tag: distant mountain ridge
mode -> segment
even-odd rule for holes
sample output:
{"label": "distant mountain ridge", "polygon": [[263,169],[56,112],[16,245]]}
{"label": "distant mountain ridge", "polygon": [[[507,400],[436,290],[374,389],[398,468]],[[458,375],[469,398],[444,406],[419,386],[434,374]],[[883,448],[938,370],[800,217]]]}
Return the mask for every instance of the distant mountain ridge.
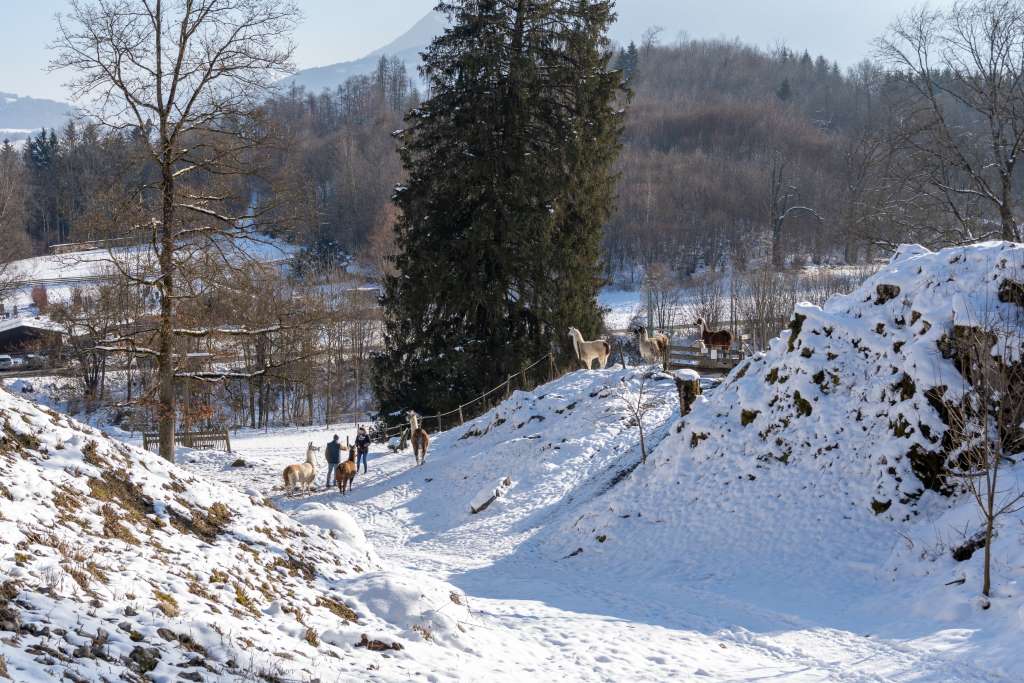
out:
{"label": "distant mountain ridge", "polygon": [[444,16],[435,12],[431,12],[422,18],[409,30],[390,43],[356,60],[301,70],[280,82],[282,86],[287,87],[294,84],[316,93],[342,85],[349,77],[372,74],[375,69],[381,56],[385,55],[402,59],[406,64],[410,78],[420,86],[418,71],[421,62],[420,53],[426,49],[435,37],[443,32],[447,26],[447,21]]}
{"label": "distant mountain ridge", "polygon": [[17,95],[0,91],[0,139],[6,138],[13,140],[26,138],[31,132],[44,128],[61,128],[73,114],[73,107],[69,103]]}

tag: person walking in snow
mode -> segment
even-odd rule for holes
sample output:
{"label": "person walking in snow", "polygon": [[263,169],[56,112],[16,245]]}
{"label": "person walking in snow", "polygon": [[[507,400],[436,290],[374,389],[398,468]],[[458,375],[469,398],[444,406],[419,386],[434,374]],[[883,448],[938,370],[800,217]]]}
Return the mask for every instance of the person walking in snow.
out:
{"label": "person walking in snow", "polygon": [[367,473],[367,462],[369,447],[371,441],[364,426],[359,426],[357,435],[355,440],[355,444],[357,451],[357,471],[360,464],[363,466],[363,473]]}
{"label": "person walking in snow", "polygon": [[325,451],[325,455],[327,463],[327,474],[325,488],[330,489],[332,488],[335,470],[340,462],[340,448],[339,435],[335,434],[332,441],[327,444]]}

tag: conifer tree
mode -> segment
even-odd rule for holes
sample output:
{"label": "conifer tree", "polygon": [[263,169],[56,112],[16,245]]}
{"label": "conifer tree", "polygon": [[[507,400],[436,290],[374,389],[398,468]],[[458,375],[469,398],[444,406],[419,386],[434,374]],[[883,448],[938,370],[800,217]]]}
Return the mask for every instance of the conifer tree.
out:
{"label": "conifer tree", "polygon": [[598,332],[602,321],[596,301],[600,280],[599,251],[602,227],[614,207],[614,166],[623,121],[616,105],[623,94],[620,72],[611,71],[606,31],[614,18],[610,0],[448,0],[436,7],[450,18],[450,28],[425,52],[423,72],[432,96],[408,116],[400,151],[408,180],[394,195],[398,209],[396,275],[385,280],[385,352],[376,359],[375,386],[384,411],[412,408],[422,411],[449,409],[495,385],[549,351],[569,352],[567,329],[571,324],[587,334]]}

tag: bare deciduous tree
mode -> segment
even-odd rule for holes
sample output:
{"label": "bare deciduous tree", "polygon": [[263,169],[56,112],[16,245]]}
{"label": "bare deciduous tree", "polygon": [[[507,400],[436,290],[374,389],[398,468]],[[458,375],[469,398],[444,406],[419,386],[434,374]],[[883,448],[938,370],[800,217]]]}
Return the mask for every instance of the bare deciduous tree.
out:
{"label": "bare deciduous tree", "polygon": [[668,330],[677,323],[677,315],[681,300],[681,288],[678,280],[670,267],[663,263],[655,263],[647,267],[644,283],[644,292],[646,297],[647,319],[647,326],[662,330]]}
{"label": "bare deciduous tree", "polygon": [[148,158],[158,171],[137,190],[143,209],[137,226],[148,231],[154,262],[153,272],[123,274],[141,286],[157,289],[159,313],[155,348],[148,349],[157,361],[160,455],[173,460],[176,416],[174,338],[176,301],[182,296],[180,270],[196,252],[196,240],[221,240],[219,249],[257,222],[250,197],[240,198],[233,180],[248,174],[257,160],[253,151],[265,132],[251,120],[274,78],[290,70],[293,47],[289,36],[300,14],[289,0],[71,0],[69,15],[58,17],[57,53],[51,68],[71,70],[75,74],[69,85],[90,116],[109,129],[137,129],[146,137]]}
{"label": "bare deciduous tree", "polygon": [[740,284],[737,305],[740,318],[745,321],[753,346],[758,349],[767,348],[768,342],[780,332],[791,314],[796,303],[795,291],[793,278],[767,267],[746,273]]}
{"label": "bare deciduous tree", "polygon": [[903,77],[911,96],[905,104],[899,143],[918,163],[913,168],[922,169],[933,199],[960,219],[966,242],[984,238],[989,231],[977,222],[972,211],[961,215],[962,202],[975,202],[995,209],[1000,227],[998,233],[1005,240],[1021,240],[1021,231],[1016,217],[1020,183],[1016,167],[1024,148],[1024,5],[1018,0],[965,0],[945,10],[923,7],[899,19],[878,43],[879,56]]}
{"label": "bare deciduous tree", "polygon": [[647,389],[648,376],[645,374],[640,377],[639,384],[635,389],[629,386],[625,378],[620,381],[614,399],[618,407],[622,409],[630,426],[637,426],[642,458],[641,462],[645,464],[648,456],[644,423],[644,419],[650,411],[656,408],[658,403],[649,393]]}
{"label": "bare deciduous tree", "polygon": [[695,298],[694,312],[696,317],[702,318],[711,329],[718,329],[726,316],[725,303],[721,278],[716,273],[710,272],[697,279],[693,290]]}
{"label": "bare deciduous tree", "polygon": [[768,208],[771,232],[771,259],[774,267],[781,270],[784,266],[783,231],[786,222],[790,217],[800,214],[810,215],[820,223],[824,221],[813,208],[801,204],[799,190],[793,182],[788,169],[788,161],[781,155],[777,153],[771,156],[769,176]]}
{"label": "bare deciduous tree", "polygon": [[14,146],[5,141],[0,148],[0,302],[6,301],[15,291],[18,274],[11,271],[10,265],[12,261],[27,255],[29,251],[29,241],[24,228],[27,186],[24,169]]}

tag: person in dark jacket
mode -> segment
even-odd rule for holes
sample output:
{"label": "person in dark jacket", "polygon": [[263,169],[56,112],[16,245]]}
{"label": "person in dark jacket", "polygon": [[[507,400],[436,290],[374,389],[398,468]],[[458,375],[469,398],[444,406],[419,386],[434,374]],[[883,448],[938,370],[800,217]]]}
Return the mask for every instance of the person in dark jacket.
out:
{"label": "person in dark jacket", "polygon": [[357,451],[357,471],[361,463],[363,468],[363,473],[367,473],[367,459],[369,448],[371,441],[365,428],[360,426],[355,440],[355,444]]}
{"label": "person in dark jacket", "polygon": [[340,462],[340,448],[339,435],[335,434],[332,441],[327,444],[325,451],[325,455],[327,463],[327,474],[325,487],[330,490],[333,485],[333,479],[335,470]]}

